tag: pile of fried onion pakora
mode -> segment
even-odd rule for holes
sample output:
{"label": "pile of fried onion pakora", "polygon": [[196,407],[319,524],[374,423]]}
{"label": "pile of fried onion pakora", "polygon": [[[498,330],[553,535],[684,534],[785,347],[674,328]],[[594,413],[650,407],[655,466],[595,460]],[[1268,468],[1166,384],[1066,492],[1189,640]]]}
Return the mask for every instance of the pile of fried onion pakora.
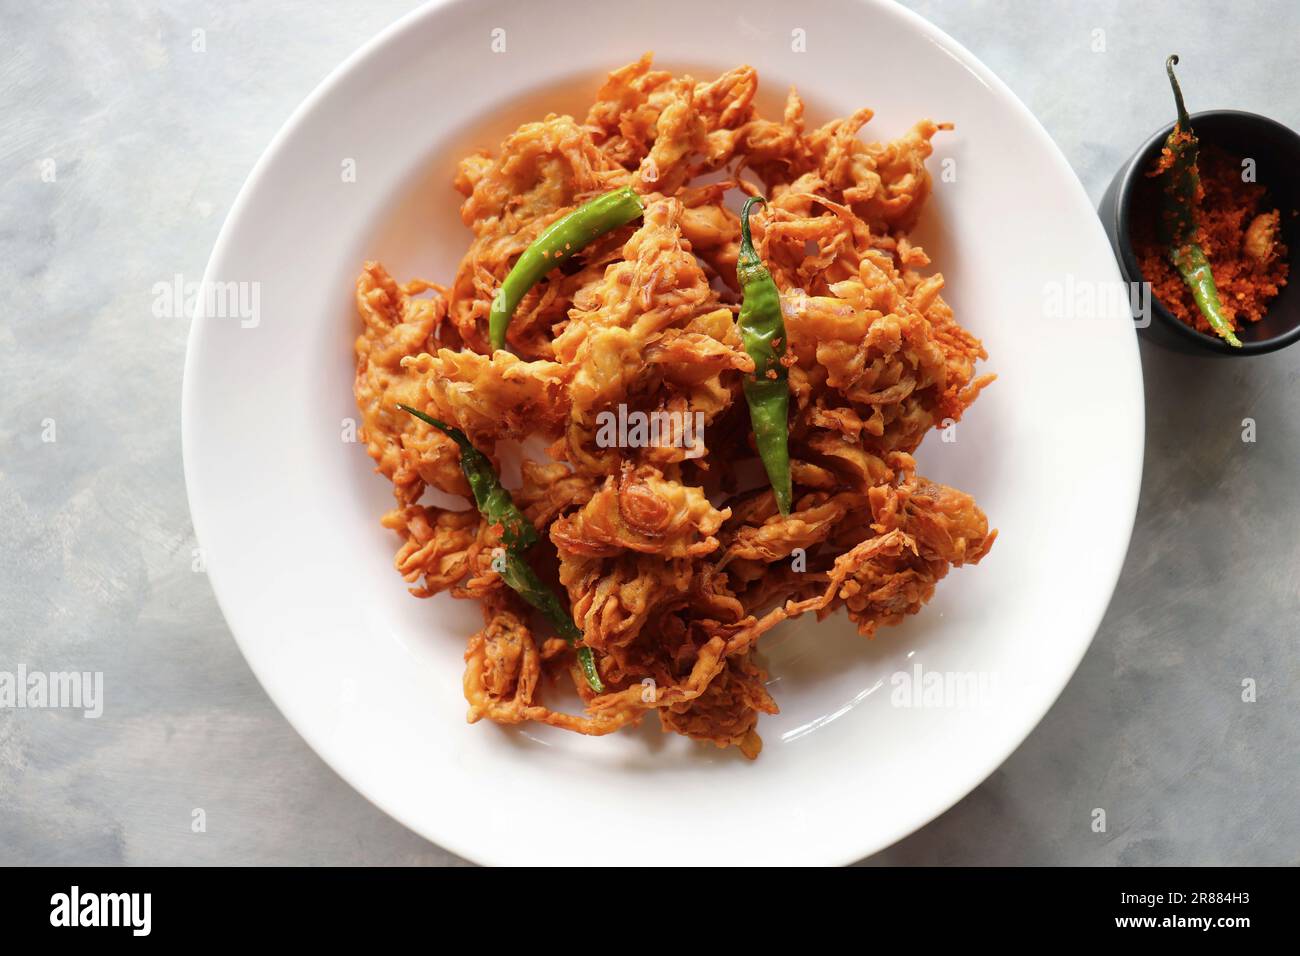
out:
{"label": "pile of fried onion pakora", "polygon": [[[907,239],[933,184],[925,165],[938,124],[925,119],[892,143],[866,143],[858,136],[870,109],[808,130],[799,94],[792,88],[779,119],[757,114],[757,72],[743,65],[708,83],[656,69],[648,55],[609,74],[584,120],[554,115],[519,127],[494,153],[479,150],[460,161],[455,181],[472,239],[450,285],[396,280],[377,262],[366,263],[355,288],[364,331],[356,341],[356,394],[367,451],[392,485],[397,504],[381,521],[402,538],[395,565],[419,598],[443,592],[481,602],[485,626],[469,638],[464,679],[470,721],[539,722],[590,735],[604,735],[656,713],[663,729],[758,756],[758,715],[778,712],[756,653],[760,636],[783,621],[814,611],[819,619],[842,607],[864,636],[920,610],[949,568],[981,560],[997,535],[970,496],[917,475],[912,454],[929,430],[956,422],[992,377],[975,374],[985,349],[955,321],[926,253]],[[782,514],[759,461],[742,383],[756,371],[738,332],[740,201],[759,193],[767,199],[752,214],[752,243],[779,290],[788,388],[789,514]],[[599,195],[634,189],[644,214],[593,239],[529,288],[514,308],[502,350],[490,347],[489,313],[514,264],[549,227]],[[499,466],[505,444],[543,438],[546,459],[524,458],[521,485],[503,494],[537,531],[507,546],[503,522],[472,504],[485,485],[471,488],[469,454],[486,469]],[[691,442],[611,442],[602,428],[614,412],[705,424]],[[559,634],[503,569],[507,549],[572,618],[572,634]],[[567,673],[586,708],[580,715],[549,708],[544,690]],[[456,510],[421,503],[429,487],[472,503]]]}

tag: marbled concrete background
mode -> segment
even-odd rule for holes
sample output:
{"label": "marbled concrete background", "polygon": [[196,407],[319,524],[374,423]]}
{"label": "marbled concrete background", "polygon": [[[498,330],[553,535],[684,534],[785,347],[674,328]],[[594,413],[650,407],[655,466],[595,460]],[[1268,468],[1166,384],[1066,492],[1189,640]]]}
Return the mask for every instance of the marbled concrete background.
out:
{"label": "marbled concrete background", "polygon": [[[114,719],[86,720],[67,712],[0,710],[0,864],[455,864],[463,862],[392,822],[335,776],[288,727],[245,667],[202,574],[191,571],[192,537],[181,472],[178,410],[187,321],[152,317],[153,283],[201,274],[221,222],[251,166],[282,122],[334,65],[411,6],[409,0],[337,3],[67,2],[5,5],[0,49],[0,669],[103,670]],[[1149,435],[1140,516],[1120,586],[1092,649],[1058,704],[1024,746],[966,800],[926,828],[868,862],[891,864],[1300,863],[1300,743],[1296,641],[1300,618],[1300,348],[1242,362],[1177,357],[1143,345]],[[1020,2],[912,3],[1001,75],[1054,135],[1096,201],[1119,163],[1171,110],[1159,63],[1173,50],[1200,66],[1196,108],[1242,107],[1300,128],[1296,45],[1300,14],[1291,0],[1252,3]],[[1107,833],[1091,832],[1091,808],[1107,808]],[[1107,508],[1106,488],[1070,507]],[[191,833],[191,810],[207,810],[207,832]],[[191,52],[193,29],[206,29],[206,54]],[[1257,442],[1240,440],[1245,417],[1257,421]],[[1258,701],[1242,702],[1244,678],[1257,681]]]}

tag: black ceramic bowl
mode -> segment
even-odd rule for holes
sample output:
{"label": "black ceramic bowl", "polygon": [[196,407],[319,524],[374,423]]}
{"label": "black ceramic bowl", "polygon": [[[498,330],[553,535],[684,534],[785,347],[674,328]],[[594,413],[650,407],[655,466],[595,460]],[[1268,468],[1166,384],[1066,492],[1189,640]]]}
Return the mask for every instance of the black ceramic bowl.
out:
{"label": "black ceramic bowl", "polygon": [[[1266,117],[1240,111],[1220,110],[1192,114],[1190,122],[1201,144],[1212,143],[1234,155],[1253,158],[1256,162],[1256,180],[1268,189],[1272,204],[1281,211],[1280,231],[1292,268],[1287,284],[1269,306],[1264,318],[1237,331],[1243,347],[1233,348],[1214,335],[1199,332],[1174,317],[1159,301],[1152,298],[1150,323],[1142,330],[1153,342],[1178,351],[1240,356],[1267,353],[1300,340],[1300,278],[1295,267],[1297,251],[1300,247],[1300,218],[1292,214],[1300,205],[1300,137],[1290,129]],[[1174,124],[1170,124],[1152,136],[1115,175],[1098,210],[1126,281],[1134,283],[1144,282],[1130,238],[1136,196]]]}

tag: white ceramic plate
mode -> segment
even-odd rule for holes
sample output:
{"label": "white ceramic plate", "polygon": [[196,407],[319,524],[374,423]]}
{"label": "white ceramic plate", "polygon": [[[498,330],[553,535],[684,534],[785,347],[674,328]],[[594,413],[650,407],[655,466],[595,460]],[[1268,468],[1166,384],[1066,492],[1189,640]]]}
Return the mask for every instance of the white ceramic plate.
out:
{"label": "white ceramic plate", "polygon": [[[1108,243],[1080,184],[1044,130],[994,75],[951,39],[906,10],[877,2],[704,4],[690,0],[518,3],[478,0],[430,5],[399,22],[346,62],[307,100],[262,157],[235,204],[211,257],[207,282],[258,282],[258,321],[233,308],[195,320],[188,348],[183,407],[185,470],[195,526],[220,605],[255,674],[296,729],[353,786],[411,829],[468,858],[487,863],[845,863],[885,847],[946,810],[994,770],[1037,724],[1075,670],[1104,612],[1125,555],[1137,501],[1143,442],[1143,392],[1134,333],[1121,301],[1088,309],[1087,296],[1120,281]],[[793,622],[763,640],[781,715],[761,721],[765,749],[757,762],[660,733],[652,717],[642,729],[596,740],[538,728],[466,726],[460,685],[464,639],[481,621],[473,603],[411,598],[391,565],[397,540],[376,523],[391,498],[360,445],[343,442],[343,421],[352,417],[353,281],[364,258],[381,258],[396,276],[448,280],[468,240],[450,182],[455,158],[468,146],[494,145],[522,119],[584,108],[604,73],[650,49],[661,64],[709,76],[743,62],[757,67],[768,106],[797,83],[817,123],[867,104],[877,111],[864,136],[889,139],[925,115],[957,124],[936,139],[936,190],[918,234],[949,281],[945,293],[962,322],[983,338],[998,377],[945,444],[935,432],[919,453],[923,473],[973,493],[1002,534],[982,565],[953,572],[923,614],[867,643],[841,617]],[[916,667],[941,679],[986,681],[975,706],[900,706]]]}

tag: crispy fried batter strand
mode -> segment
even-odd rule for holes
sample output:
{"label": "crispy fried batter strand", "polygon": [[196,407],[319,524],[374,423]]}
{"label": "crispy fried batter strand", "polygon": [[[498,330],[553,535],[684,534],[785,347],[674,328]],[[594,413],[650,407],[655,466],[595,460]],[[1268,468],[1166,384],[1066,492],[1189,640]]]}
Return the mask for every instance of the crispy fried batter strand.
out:
{"label": "crispy fried batter strand", "polygon": [[[743,65],[708,83],[654,68],[649,54],[609,75],[583,121],[556,115],[519,127],[495,153],[480,150],[462,159],[455,180],[472,240],[449,289],[418,281],[401,286],[377,263],[366,263],[355,294],[364,329],[356,343],[356,393],[365,448],[393,487],[397,505],[382,520],[403,539],[395,563],[417,597],[446,592],[481,601],[486,625],[468,640],[464,683],[470,721],[537,722],[596,736],[657,713],[663,729],[757,757],[759,715],[777,713],[758,655],[758,639],[777,624],[811,611],[821,618],[842,607],[864,636],[920,610],[950,568],[980,561],[997,536],[970,496],[917,476],[911,454],[930,430],[958,419],[993,377],[975,374],[985,349],[955,319],[926,253],[908,239],[933,185],[925,163],[941,125],[924,119],[897,141],[870,144],[858,136],[873,114],[866,109],[807,131],[803,102],[792,88],[779,119],[756,111],[757,73]],[[606,690],[593,694],[564,640],[533,636],[533,615],[495,572],[502,534],[472,507],[450,509],[421,503],[426,487],[468,498],[455,442],[394,406],[408,404],[461,429],[494,461],[507,444],[542,438],[552,461],[524,458],[515,500],[542,535],[527,557],[539,576],[561,586]],[[758,191],[770,201],[752,220],[756,246],[781,292],[786,326],[794,505],[789,516],[779,515],[771,490],[740,477],[758,464],[740,383],[754,369],[735,328],[739,198]],[[627,185],[642,194],[643,218],[604,235],[530,289],[514,312],[506,350],[490,352],[486,326],[492,298],[517,258],[548,226],[597,195]],[[585,704],[585,716],[553,711],[541,699],[550,681],[567,675]]]}

